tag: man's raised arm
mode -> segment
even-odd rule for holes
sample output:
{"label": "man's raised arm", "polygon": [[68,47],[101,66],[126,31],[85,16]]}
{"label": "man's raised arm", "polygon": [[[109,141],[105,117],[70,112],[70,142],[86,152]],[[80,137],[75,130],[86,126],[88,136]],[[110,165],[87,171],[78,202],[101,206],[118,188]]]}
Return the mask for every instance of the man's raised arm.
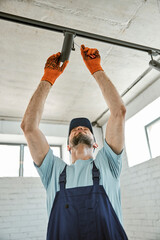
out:
{"label": "man's raised arm", "polygon": [[108,144],[116,154],[120,154],[124,146],[124,137],[125,117],[126,109],[122,100],[118,92],[113,84],[107,76],[102,68],[100,64],[100,57],[99,52],[97,49],[85,47],[84,45],[81,45],[81,54],[86,65],[90,72],[96,80],[101,90],[105,100],[110,110],[111,114],[108,121],[106,129],[105,139]]}
{"label": "man's raised arm", "polygon": [[111,114],[108,121],[106,129],[105,137],[106,141],[108,144],[116,154],[120,154],[124,147],[124,137],[125,121],[125,117],[126,109],[120,96],[116,89],[105,73],[104,71],[98,71],[93,74],[93,75],[100,87],[105,100],[110,110]]}
{"label": "man's raised arm", "polygon": [[42,164],[43,160],[49,149],[49,145],[45,137],[39,128],[39,124],[41,119],[44,107],[45,102],[49,92],[56,79],[57,79],[64,70],[68,63],[68,61],[65,61],[61,67],[60,66],[59,57],[60,59],[60,52],[56,54],[54,54],[47,59],[44,70],[44,74],[40,82],[29,103],[23,118],[21,125],[21,127],[27,140],[28,146],[34,162],[39,166]]}

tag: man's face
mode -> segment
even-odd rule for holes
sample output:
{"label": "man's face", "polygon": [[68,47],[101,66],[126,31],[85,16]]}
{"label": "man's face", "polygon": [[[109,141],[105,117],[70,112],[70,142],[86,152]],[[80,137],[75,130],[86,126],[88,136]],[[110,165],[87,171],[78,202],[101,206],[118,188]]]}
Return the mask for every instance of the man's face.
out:
{"label": "man's face", "polygon": [[89,128],[83,126],[79,126],[73,129],[72,130],[69,137],[69,142],[71,147],[75,147],[79,144],[81,143],[85,144],[89,147],[92,147],[94,142],[94,138],[92,133],[91,132]]}

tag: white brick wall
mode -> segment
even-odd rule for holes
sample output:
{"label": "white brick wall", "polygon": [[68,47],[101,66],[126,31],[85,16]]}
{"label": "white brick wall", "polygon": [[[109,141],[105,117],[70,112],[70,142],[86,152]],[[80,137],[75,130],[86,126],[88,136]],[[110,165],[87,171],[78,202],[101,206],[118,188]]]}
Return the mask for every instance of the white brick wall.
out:
{"label": "white brick wall", "polygon": [[[123,222],[125,230],[130,240],[160,240],[160,165],[160,157],[153,159],[130,168],[128,168],[126,153],[124,153],[123,165],[121,177],[121,188],[122,208]],[[0,240],[45,240],[46,237],[47,225],[46,194],[42,184],[40,178],[26,178],[21,177],[17,178],[0,178]]]}
{"label": "white brick wall", "polygon": [[130,240],[160,240],[160,157],[155,158],[135,166],[130,168],[128,167],[127,160],[126,152],[125,152],[123,161],[123,165],[121,177],[121,188],[122,204],[122,208],[123,222],[125,230]]}
{"label": "white brick wall", "polygon": [[15,178],[0,178],[0,240],[45,240],[46,236],[47,226],[47,221],[46,201],[45,190],[39,178],[21,178],[23,177]]}

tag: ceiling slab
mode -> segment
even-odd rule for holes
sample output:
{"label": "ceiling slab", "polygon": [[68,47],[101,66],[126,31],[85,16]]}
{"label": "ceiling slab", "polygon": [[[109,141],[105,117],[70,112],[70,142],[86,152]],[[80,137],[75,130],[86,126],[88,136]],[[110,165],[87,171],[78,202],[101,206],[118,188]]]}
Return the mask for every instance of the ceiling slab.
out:
{"label": "ceiling slab", "polygon": [[[43,1],[37,0],[24,1],[16,0],[12,1],[6,0],[1,0],[0,5],[1,11],[29,18],[90,32],[102,35],[156,48],[160,48],[159,40],[160,36],[158,29],[160,25],[160,11],[156,1],[144,1],[140,0],[132,1],[85,1]],[[43,116],[43,120],[55,123],[63,123],[67,124],[73,117],[86,116],[93,122],[108,108],[97,83],[90,74],[83,61],[80,52],[80,45],[84,44],[89,47],[95,47],[99,50],[101,57],[101,64],[106,73],[114,84],[121,95],[149,66],[150,56],[146,53],[87,39],[75,37],[75,46],[76,50],[71,52],[70,60],[68,65],[63,74],[57,79],[50,92],[45,105]],[[64,37],[62,34],[0,20],[1,35],[0,38],[0,80],[1,84],[0,95],[0,115],[1,119],[22,119],[30,98],[38,85],[42,76],[45,63],[47,58],[54,53],[61,51]],[[125,105],[153,82],[159,79],[159,75],[155,74],[155,70],[151,70],[150,77],[145,82],[145,78],[134,87],[123,99]],[[97,122],[101,126],[107,121],[108,115],[106,114]]]}

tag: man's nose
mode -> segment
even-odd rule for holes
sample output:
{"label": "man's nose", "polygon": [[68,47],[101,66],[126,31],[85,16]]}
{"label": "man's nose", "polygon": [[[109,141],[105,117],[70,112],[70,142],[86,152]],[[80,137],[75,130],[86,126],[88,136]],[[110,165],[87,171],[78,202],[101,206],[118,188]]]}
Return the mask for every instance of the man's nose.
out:
{"label": "man's nose", "polygon": [[78,127],[78,129],[82,129],[82,127]]}
{"label": "man's nose", "polygon": [[83,127],[78,127],[77,130],[81,130],[82,129],[83,131]]}

